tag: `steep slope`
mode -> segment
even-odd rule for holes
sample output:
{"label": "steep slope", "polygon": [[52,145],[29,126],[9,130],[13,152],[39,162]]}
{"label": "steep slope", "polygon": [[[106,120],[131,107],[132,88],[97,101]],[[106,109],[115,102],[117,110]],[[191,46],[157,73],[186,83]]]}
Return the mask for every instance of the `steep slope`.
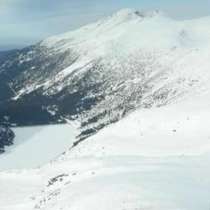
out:
{"label": "steep slope", "polygon": [[105,210],[109,209],[112,210],[134,210],[138,209],[157,210],[175,210],[179,209],[188,210],[209,210],[209,194],[210,172],[209,168],[210,158],[209,154],[210,150],[210,133],[208,128],[210,111],[209,104],[210,93],[206,93],[198,97],[171,105],[167,105],[159,108],[145,109],[141,109],[131,114],[122,120],[104,129],[64,154],[54,161],[39,169],[8,172],[0,172],[0,183],[1,187],[0,196],[0,206],[2,210],[56,210],[60,209],[65,210],[73,209],[82,210],[88,209],[97,210],[100,203],[100,209]]}
{"label": "steep slope", "polygon": [[175,21],[159,12],[143,13],[131,10],[123,10],[109,17],[71,32],[46,39],[36,45],[17,52],[13,52],[0,66],[0,81],[7,81],[4,85],[10,93],[9,97],[3,98],[0,107],[0,116],[3,121],[6,115],[11,123],[22,124],[43,124],[55,122],[63,122],[64,118],[71,119],[78,119],[81,123],[81,134],[78,141],[82,140],[107,125],[117,121],[139,107],[143,108],[155,106],[160,106],[170,103],[188,95],[192,92],[202,92],[209,87],[208,83],[210,75],[208,70],[210,54],[208,50],[210,45],[209,39],[210,33],[208,26],[210,22],[210,18],[202,18],[197,20],[183,21]]}
{"label": "steep slope", "polygon": [[210,121],[210,90],[198,96],[192,96],[192,98],[158,108],[144,109],[139,109],[118,122],[105,128],[97,134],[87,139],[69,152],[69,156],[76,158],[86,156],[102,157],[105,156],[133,156],[156,157],[179,156],[183,156],[194,155],[198,156],[210,152],[210,132],[208,128]]}

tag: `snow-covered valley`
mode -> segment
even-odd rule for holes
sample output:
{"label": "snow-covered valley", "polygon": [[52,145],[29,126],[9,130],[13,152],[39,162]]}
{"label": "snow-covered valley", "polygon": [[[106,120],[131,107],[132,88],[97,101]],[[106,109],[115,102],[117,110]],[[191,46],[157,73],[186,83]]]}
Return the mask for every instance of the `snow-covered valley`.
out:
{"label": "snow-covered valley", "polygon": [[60,125],[37,126],[27,127],[13,128],[15,135],[14,145],[5,148],[5,152],[0,157],[0,171],[4,170],[15,169],[28,169],[36,167],[41,166],[56,158],[57,156],[61,155],[64,151],[72,146],[77,134],[76,125],[64,124]]}
{"label": "snow-covered valley", "polygon": [[[37,127],[17,128],[15,144],[7,148],[5,153],[0,156],[0,210],[140,210],[210,210],[210,128],[210,32],[209,27],[210,17],[183,21],[174,20],[157,11],[145,13],[131,10],[123,10],[109,17],[71,32],[49,38],[36,45],[10,55],[4,63],[0,63],[0,79],[7,78],[7,72],[15,75],[13,80],[9,80],[8,97],[3,96],[0,105],[0,116],[6,116],[8,123],[29,124],[52,122],[60,122],[64,119],[71,124]],[[13,69],[18,66],[18,75]],[[73,126],[77,121],[79,126]]]}

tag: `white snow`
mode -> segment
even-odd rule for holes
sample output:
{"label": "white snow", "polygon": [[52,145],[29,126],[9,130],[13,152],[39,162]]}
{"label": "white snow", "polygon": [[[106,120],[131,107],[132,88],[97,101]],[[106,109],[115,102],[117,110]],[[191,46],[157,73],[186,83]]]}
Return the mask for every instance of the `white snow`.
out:
{"label": "white snow", "polygon": [[22,127],[12,128],[16,136],[14,140],[14,145],[6,147],[6,152],[0,155],[0,170],[17,169],[25,169],[37,167],[45,164],[54,159],[67,149],[71,147],[74,141],[77,134],[77,130],[73,125],[67,124],[60,125],[37,126],[29,127]]}
{"label": "white snow", "polygon": [[208,128],[210,121],[210,93],[206,92],[202,95],[183,100],[173,104],[158,108],[138,110],[117,123],[109,126],[94,136],[86,140],[70,151],[68,150],[56,160],[38,169],[0,173],[0,204],[1,210],[30,210],[34,209],[55,210],[67,210],[71,209],[80,210],[90,209],[95,210],[99,208],[103,210],[134,210],[138,209],[157,210],[205,210],[209,210],[210,176],[210,132]]}
{"label": "white snow", "polygon": [[[41,42],[41,46],[47,47],[49,51],[58,52],[63,52],[70,51],[77,59],[73,64],[54,75],[41,82],[35,81],[27,85],[27,87],[19,90],[13,100],[17,100],[22,96],[35,90],[42,87],[50,94],[56,93],[62,91],[68,83],[63,81],[73,72],[80,73],[91,68],[95,61],[99,60],[107,66],[104,70],[109,71],[109,67],[117,58],[116,69],[120,65],[129,64],[129,60],[135,55],[136,60],[131,61],[137,63],[147,53],[145,60],[145,65],[149,65],[151,57],[154,57],[154,64],[157,71],[162,71],[158,68],[160,56],[163,62],[161,64],[163,68],[172,68],[171,78],[177,78],[178,76],[183,80],[191,79],[188,76],[199,70],[205,71],[209,67],[210,29],[210,17],[205,17],[197,19],[181,21],[175,20],[160,12],[136,12],[135,10],[125,9],[109,17],[67,33],[51,37]],[[205,79],[206,71],[201,79]],[[52,88],[54,84],[57,88]],[[182,59],[177,61],[178,57]]]}
{"label": "white snow", "polygon": [[201,96],[186,100],[166,106],[160,108],[142,109],[136,111],[120,121],[107,127],[100,132],[79,145],[70,154],[76,157],[85,156],[108,156],[112,155],[117,156],[133,155],[138,156],[147,156],[151,157],[190,155],[199,155],[210,152],[210,132],[209,128],[210,122],[210,92]]}

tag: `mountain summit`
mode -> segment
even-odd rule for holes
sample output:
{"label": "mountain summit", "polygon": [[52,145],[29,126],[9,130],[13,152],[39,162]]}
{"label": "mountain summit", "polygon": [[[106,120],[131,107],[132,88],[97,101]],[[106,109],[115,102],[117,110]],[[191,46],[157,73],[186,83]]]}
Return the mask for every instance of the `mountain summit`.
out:
{"label": "mountain summit", "polygon": [[117,16],[122,19],[131,18],[146,18],[158,16],[162,16],[163,14],[164,13],[158,10],[148,11],[144,11],[138,10],[127,8],[128,9],[123,9],[113,14],[113,17],[116,17]]}

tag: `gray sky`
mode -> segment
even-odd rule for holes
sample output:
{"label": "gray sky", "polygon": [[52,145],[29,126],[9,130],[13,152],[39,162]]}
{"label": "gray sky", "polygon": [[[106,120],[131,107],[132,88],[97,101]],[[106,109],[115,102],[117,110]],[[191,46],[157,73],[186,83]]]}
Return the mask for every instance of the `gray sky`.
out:
{"label": "gray sky", "polygon": [[103,17],[123,8],[132,8],[145,10],[160,9],[172,17],[180,19],[188,19],[210,15],[210,0],[0,0],[0,50],[3,50],[22,47],[29,45],[49,36],[55,34],[61,33],[75,28]]}

